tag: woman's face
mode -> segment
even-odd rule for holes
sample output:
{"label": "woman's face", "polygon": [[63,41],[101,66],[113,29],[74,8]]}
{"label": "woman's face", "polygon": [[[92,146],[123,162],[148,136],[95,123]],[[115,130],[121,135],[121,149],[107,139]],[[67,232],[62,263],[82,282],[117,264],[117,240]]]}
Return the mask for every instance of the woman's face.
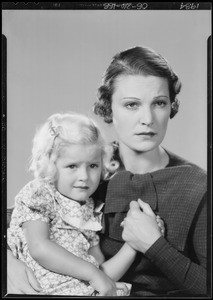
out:
{"label": "woman's face", "polygon": [[160,145],[166,133],[168,120],[170,116],[171,108],[168,83],[166,79],[159,77],[148,75],[150,76],[138,75],[125,75],[117,78],[115,85],[114,93],[112,97],[112,107],[113,123],[118,136],[119,142],[123,144],[134,151],[145,152],[155,149]]}

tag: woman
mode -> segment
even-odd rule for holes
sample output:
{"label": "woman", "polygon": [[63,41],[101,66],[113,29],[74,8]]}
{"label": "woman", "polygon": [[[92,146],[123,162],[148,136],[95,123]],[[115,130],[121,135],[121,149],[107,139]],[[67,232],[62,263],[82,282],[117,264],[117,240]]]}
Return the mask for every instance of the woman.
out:
{"label": "woman", "polygon": [[[115,147],[115,158],[120,164],[119,171],[110,180],[106,190],[105,211],[105,228],[101,240],[101,246],[106,257],[110,256],[121,247],[123,239],[139,252],[135,262],[122,280],[133,282],[132,294],[137,296],[152,295],[161,295],[174,293],[193,294],[206,294],[206,228],[206,173],[198,167],[184,160],[164,149],[160,145],[165,136],[169,118],[173,118],[177,112],[179,104],[176,95],[180,92],[181,84],[177,76],[164,58],[150,49],[142,47],[136,47],[122,52],[116,55],[105,73],[102,85],[99,89],[99,100],[95,105],[95,112],[104,118],[107,123],[113,122],[119,143]],[[163,218],[166,228],[165,238],[159,236],[152,219],[139,210],[139,204],[135,202],[131,203],[131,208],[123,224],[124,232],[119,226],[120,221],[124,218],[131,200],[141,198],[157,213]]]}
{"label": "woman", "polygon": [[[113,124],[118,137],[118,142],[114,144],[115,149],[114,160],[118,166],[117,172],[107,181],[101,184],[93,198],[105,199],[104,216],[104,229],[101,234],[101,248],[107,259],[116,253],[125,241],[138,251],[136,259],[126,274],[121,280],[132,283],[132,296],[163,295],[202,295],[207,293],[206,284],[206,268],[207,252],[206,248],[207,228],[206,211],[207,201],[206,173],[197,166],[173,154],[160,146],[165,136],[169,119],[174,117],[178,110],[179,103],[175,96],[180,92],[181,84],[177,76],[163,57],[152,50],[144,47],[134,47],[115,55],[103,78],[103,83],[99,89],[98,100],[94,108],[95,113],[103,117],[105,122]],[[164,221],[166,229],[165,237],[161,236],[155,222],[155,213],[160,215]],[[13,286],[21,286],[13,277]],[[12,259],[13,264],[19,264],[18,260]],[[18,268],[19,273],[27,267]]]}

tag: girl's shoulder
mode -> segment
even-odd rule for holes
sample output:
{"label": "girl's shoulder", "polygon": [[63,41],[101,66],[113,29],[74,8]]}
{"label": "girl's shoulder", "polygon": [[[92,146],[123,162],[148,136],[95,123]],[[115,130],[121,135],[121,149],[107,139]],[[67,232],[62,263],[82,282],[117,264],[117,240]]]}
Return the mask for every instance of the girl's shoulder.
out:
{"label": "girl's shoulder", "polygon": [[53,203],[54,197],[54,190],[51,185],[51,184],[46,181],[37,179],[34,179],[26,184],[21,190],[18,194],[15,199],[16,202],[21,202],[28,206],[45,206],[46,204],[50,205],[52,201]]}
{"label": "girl's shoulder", "polygon": [[44,180],[38,179],[34,179],[30,181],[20,190],[19,194],[20,193],[27,192],[32,195],[36,194],[40,194],[47,193],[47,192],[51,193],[53,192],[53,188],[52,188],[50,183]]}

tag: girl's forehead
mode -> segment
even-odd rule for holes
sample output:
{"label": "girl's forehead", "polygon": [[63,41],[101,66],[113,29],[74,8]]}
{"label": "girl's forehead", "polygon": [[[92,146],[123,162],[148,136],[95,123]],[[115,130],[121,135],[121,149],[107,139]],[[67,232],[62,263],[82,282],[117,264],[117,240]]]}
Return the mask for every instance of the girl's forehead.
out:
{"label": "girl's forehead", "polygon": [[62,155],[65,157],[72,157],[72,158],[77,160],[81,158],[87,158],[87,157],[92,159],[95,157],[101,157],[102,155],[102,150],[99,144],[71,144],[64,147],[63,148],[61,152],[61,157]]}

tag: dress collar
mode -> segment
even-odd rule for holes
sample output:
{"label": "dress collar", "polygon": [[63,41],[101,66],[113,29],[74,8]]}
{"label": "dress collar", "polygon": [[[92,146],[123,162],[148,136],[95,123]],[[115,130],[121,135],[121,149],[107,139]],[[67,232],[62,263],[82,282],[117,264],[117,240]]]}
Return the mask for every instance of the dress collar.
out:
{"label": "dress collar", "polygon": [[102,229],[101,221],[102,217],[101,207],[98,207],[95,211],[94,207],[94,203],[92,198],[87,199],[84,204],[80,203],[79,202],[68,198],[64,196],[60,193],[54,188],[55,194],[55,200],[59,207],[56,208],[61,219],[61,227],[66,228],[73,227],[78,229],[81,231],[87,230],[98,231]]}

